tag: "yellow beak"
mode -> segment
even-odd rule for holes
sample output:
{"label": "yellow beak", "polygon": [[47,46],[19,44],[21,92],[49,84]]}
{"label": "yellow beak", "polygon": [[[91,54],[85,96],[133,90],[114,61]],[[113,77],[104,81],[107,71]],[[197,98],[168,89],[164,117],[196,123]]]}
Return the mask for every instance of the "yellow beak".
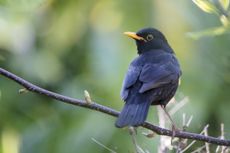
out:
{"label": "yellow beak", "polygon": [[134,32],[124,32],[124,34],[131,38],[138,40],[144,40],[145,42],[145,39],[144,38],[139,36]]}

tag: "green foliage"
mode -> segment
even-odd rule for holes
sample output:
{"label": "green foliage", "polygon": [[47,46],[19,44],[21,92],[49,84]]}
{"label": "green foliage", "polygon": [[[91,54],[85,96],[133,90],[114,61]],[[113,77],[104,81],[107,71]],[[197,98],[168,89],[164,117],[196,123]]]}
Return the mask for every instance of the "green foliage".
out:
{"label": "green foliage", "polygon": [[193,1],[199,8],[205,12],[210,13],[218,14],[219,12],[217,8],[212,3],[207,0],[193,0]]}
{"label": "green foliage", "polygon": [[222,7],[226,10],[228,10],[230,1],[228,0],[219,0],[220,3]]}
{"label": "green foliage", "polygon": [[202,37],[207,36],[211,37],[212,36],[216,36],[224,34],[229,33],[230,31],[228,31],[228,29],[222,26],[221,27],[217,27],[208,29],[198,32],[191,32],[187,33],[187,37],[188,36],[194,39],[195,40],[197,40],[201,38]]}
{"label": "green foliage", "polygon": [[202,10],[207,13],[209,13],[214,14],[218,16],[222,24],[222,26],[221,27],[217,27],[208,29],[198,32],[191,32],[186,35],[190,36],[192,38],[197,40],[198,39],[205,36],[215,36],[229,33],[230,31],[230,27],[229,22],[230,22],[229,18],[229,14],[230,14],[228,10],[229,6],[229,0],[220,0],[216,3],[212,2],[208,0],[193,0],[194,3]]}

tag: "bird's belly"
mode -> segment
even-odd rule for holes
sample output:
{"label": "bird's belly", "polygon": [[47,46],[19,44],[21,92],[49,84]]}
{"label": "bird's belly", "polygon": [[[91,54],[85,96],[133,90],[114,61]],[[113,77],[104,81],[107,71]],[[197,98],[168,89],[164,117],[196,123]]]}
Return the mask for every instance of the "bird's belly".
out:
{"label": "bird's belly", "polygon": [[143,93],[140,93],[139,90],[141,88],[142,84],[141,82],[136,82],[136,84],[129,89],[129,94],[125,102],[130,102],[128,103],[136,104],[148,101],[151,102],[151,105],[167,105],[167,104],[175,94],[176,91],[178,86],[178,83],[173,83],[167,84],[158,88],[152,89],[147,91]]}
{"label": "bird's belly", "polygon": [[154,89],[151,91],[154,96],[153,100],[151,104],[152,105],[165,105],[163,106],[167,105],[168,102],[172,99],[176,92],[178,85],[178,83],[174,83],[172,84],[168,84],[159,88]]}

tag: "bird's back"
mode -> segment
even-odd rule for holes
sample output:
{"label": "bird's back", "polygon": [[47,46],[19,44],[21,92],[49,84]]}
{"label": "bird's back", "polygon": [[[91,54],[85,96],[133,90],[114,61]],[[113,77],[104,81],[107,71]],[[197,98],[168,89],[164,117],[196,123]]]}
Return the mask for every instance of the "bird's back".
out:
{"label": "bird's back", "polygon": [[[177,60],[174,55],[175,54],[164,52],[166,51],[158,50],[153,50],[140,55],[135,59],[134,59],[130,65],[130,67],[134,68],[141,69],[137,79],[135,83],[130,87],[128,89],[129,95],[125,101],[128,101],[128,97],[134,96],[138,97],[139,96],[143,97],[148,96],[152,101],[152,105],[166,105],[169,100],[173,97],[177,89],[178,85],[179,78],[181,74],[181,72],[179,64]],[[157,82],[161,82],[161,79],[163,83],[156,87],[154,87],[144,92],[140,92],[140,90],[143,86],[145,83],[147,87],[148,84],[154,84],[154,80],[156,86]],[[167,75],[164,74],[167,69]],[[148,67],[147,68],[146,72],[144,72],[146,67]],[[162,67],[162,69],[159,68]],[[163,78],[166,77],[168,78]]]}

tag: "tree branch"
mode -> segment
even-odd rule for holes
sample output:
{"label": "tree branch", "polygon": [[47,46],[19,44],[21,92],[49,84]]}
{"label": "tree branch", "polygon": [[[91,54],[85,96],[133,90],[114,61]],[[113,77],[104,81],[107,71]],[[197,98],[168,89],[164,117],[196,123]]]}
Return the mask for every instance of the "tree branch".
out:
{"label": "tree branch", "polygon": [[[29,91],[43,95],[44,95],[57,100],[63,102],[70,104],[79,106],[105,113],[106,114],[116,117],[119,115],[119,112],[108,107],[98,104],[94,102],[90,103],[88,103],[83,100],[76,99],[61,95],[47,90],[37,86],[13,74],[7,71],[2,68],[0,68],[0,74],[16,82],[24,87]],[[174,137],[190,139],[195,140],[202,141],[214,144],[226,146],[230,146],[230,140],[225,140],[209,136],[205,136],[200,134],[193,133],[180,131],[176,131],[176,133]],[[172,131],[154,125],[147,122],[146,122],[141,125],[141,126],[154,132],[160,135],[172,136]]]}

